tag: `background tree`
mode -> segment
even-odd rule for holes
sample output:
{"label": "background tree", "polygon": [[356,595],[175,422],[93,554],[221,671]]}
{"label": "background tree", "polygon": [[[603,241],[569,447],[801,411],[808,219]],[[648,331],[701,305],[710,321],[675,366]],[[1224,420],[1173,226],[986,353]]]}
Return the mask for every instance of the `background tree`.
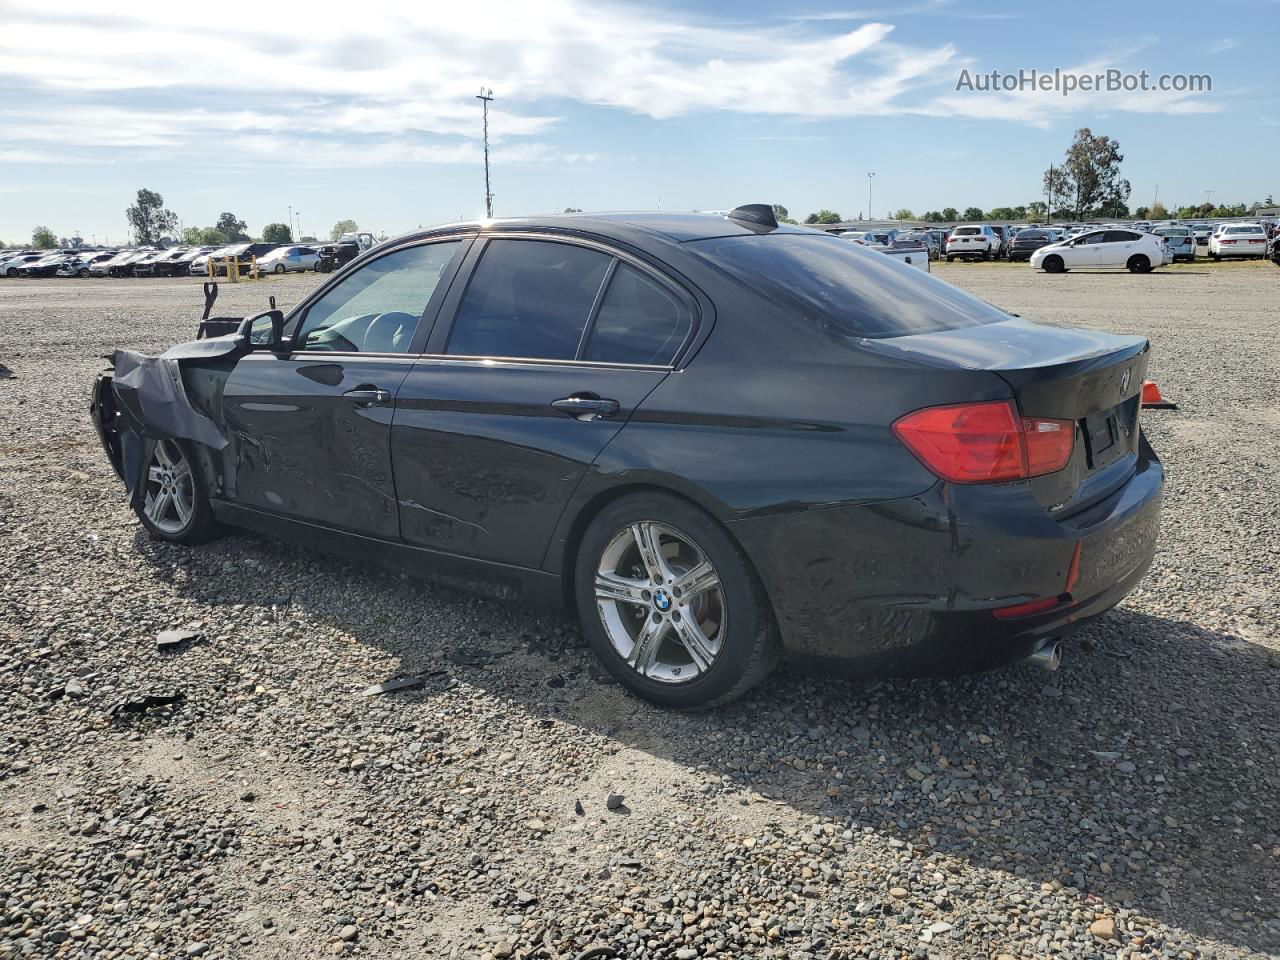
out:
{"label": "background tree", "polygon": [[239,242],[248,241],[250,238],[246,232],[246,222],[239,219],[232,212],[222,212],[214,226],[227,238],[228,242]]}
{"label": "background tree", "polygon": [[1057,203],[1061,206],[1066,198],[1073,197],[1075,190],[1073,182],[1064,168],[1060,165],[1053,165],[1046,170],[1043,177],[1043,187],[1049,199],[1049,203]]}
{"label": "background tree", "polygon": [[1023,208],[1025,217],[1029,219],[1037,221],[1045,219],[1047,214],[1047,206],[1045,202],[1037,200],[1028,204]]}
{"label": "background tree", "polygon": [[804,222],[807,224],[833,224],[842,222],[842,217],[836,212],[827,209],[823,209],[807,216]]}
{"label": "background tree", "polygon": [[916,219],[914,213],[908,208],[901,208],[892,214],[892,219],[897,220],[912,220]]}
{"label": "background tree", "polygon": [[353,233],[359,230],[357,223],[353,220],[345,219],[337,222],[330,231],[330,239],[334,241],[338,240],[343,233]]}
{"label": "background tree", "polygon": [[797,223],[794,219],[790,217],[788,208],[780,204],[773,204],[772,209],[776,220],[780,223]]}
{"label": "background tree", "polygon": [[941,220],[945,222],[953,222],[959,219],[958,211],[953,207],[945,207],[941,212]]}
{"label": "background tree", "polygon": [[1165,220],[1169,219],[1169,214],[1167,208],[1161,203],[1157,201],[1149,208],[1145,219],[1158,220]]}
{"label": "background tree", "polygon": [[289,225],[277,222],[268,224],[263,229],[262,238],[264,242],[283,244],[292,243],[292,234]]}
{"label": "background tree", "polygon": [[566,207],[562,212],[566,214],[583,212],[581,208]]}
{"label": "background tree", "polygon": [[1138,219],[1148,219],[1149,208],[1145,206],[1139,206],[1133,210],[1134,216]]}
{"label": "background tree", "polygon": [[944,219],[941,212],[936,210],[931,210],[923,213],[921,219],[927,222],[938,222]]}
{"label": "background tree", "polygon": [[46,226],[38,226],[34,228],[32,235],[32,246],[39,249],[51,249],[57,246],[57,238],[55,233]]}
{"label": "background tree", "polygon": [[993,208],[986,214],[990,219],[999,220],[1013,220],[1020,219],[1020,216],[1014,208],[1004,206]]}
{"label": "background tree", "polygon": [[1054,179],[1054,196],[1070,197],[1075,219],[1084,219],[1095,211],[1106,211],[1120,202],[1127,202],[1131,190],[1130,183],[1119,175],[1123,158],[1117,141],[1104,135],[1093,135],[1088,127],[1078,129],[1065,154],[1065,164],[1060,168],[1052,167],[1045,177],[1046,188],[1050,188],[1050,178]]}
{"label": "background tree", "polygon": [[127,208],[126,216],[135,239],[139,244],[155,245],[163,235],[172,233],[176,230],[178,221],[176,214],[164,208],[162,194],[143,188],[138,190],[135,204]]}
{"label": "background tree", "polygon": [[981,208],[971,206],[964,211],[963,219],[967,221],[974,221],[984,219],[984,214]]}

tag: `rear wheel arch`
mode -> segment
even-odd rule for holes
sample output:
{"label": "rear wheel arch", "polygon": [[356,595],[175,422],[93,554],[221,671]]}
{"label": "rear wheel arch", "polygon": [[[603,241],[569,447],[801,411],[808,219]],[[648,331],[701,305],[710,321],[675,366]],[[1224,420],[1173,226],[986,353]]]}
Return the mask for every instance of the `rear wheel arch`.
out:
{"label": "rear wheel arch", "polygon": [[656,494],[675,497],[704,513],[725,532],[745,558],[753,574],[760,577],[756,564],[729,524],[723,522],[709,497],[703,500],[684,491],[658,483],[645,481],[624,483],[598,492],[582,505],[571,522],[565,537],[565,545],[555,570],[561,577],[563,596],[566,610],[576,610],[574,575],[582,539],[593,520],[609,506],[624,498],[635,495]]}

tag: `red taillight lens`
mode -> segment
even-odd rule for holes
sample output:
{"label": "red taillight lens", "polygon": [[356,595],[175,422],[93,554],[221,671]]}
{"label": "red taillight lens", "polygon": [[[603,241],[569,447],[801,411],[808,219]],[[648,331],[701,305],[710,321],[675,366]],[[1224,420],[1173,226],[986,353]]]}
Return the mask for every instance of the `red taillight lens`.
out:
{"label": "red taillight lens", "polygon": [[1223,244],[1234,244],[1238,241],[1229,239],[1224,239],[1220,241]]}
{"label": "red taillight lens", "polygon": [[921,409],[906,415],[893,424],[893,432],[933,473],[950,482],[972,484],[1010,481],[1055,472],[1065,467],[1070,458],[1074,442],[1074,422],[1067,420],[1019,417],[1011,401],[996,401]]}

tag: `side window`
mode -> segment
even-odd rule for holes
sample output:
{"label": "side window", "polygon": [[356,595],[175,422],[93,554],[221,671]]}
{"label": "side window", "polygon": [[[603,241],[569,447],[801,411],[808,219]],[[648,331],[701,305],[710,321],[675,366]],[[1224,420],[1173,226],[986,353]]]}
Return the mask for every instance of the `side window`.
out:
{"label": "side window", "polygon": [[1115,242],[1129,242],[1139,240],[1141,235],[1127,231],[1108,231],[1106,234],[1106,242],[1110,243]]}
{"label": "side window", "polygon": [[1076,242],[1080,245],[1088,245],[1105,242],[1107,234],[1103,232],[1095,232],[1082,237]]}
{"label": "side window", "polygon": [[691,326],[691,318],[685,304],[665,286],[631,266],[620,263],[612,276],[590,335],[583,359],[602,362],[664,365],[669,363],[685,339]]}
{"label": "side window", "polygon": [[372,260],[342,280],[308,309],[295,342],[298,350],[348,352],[406,353],[423,313],[442,275],[458,248],[460,241],[449,241],[407,248]]}
{"label": "side window", "polygon": [[518,239],[490,239],[460,304],[446,350],[450,355],[574,360],[594,304],[612,257],[588,248],[550,241]]}

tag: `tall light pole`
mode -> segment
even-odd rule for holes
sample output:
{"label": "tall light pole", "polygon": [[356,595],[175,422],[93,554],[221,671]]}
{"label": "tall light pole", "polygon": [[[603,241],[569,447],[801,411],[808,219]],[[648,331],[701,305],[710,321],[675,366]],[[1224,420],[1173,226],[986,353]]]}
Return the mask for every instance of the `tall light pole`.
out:
{"label": "tall light pole", "polygon": [[490,185],[489,152],[488,141],[487,114],[488,103],[493,100],[493,90],[486,88],[482,88],[476,98],[482,100],[485,180],[485,200],[486,218],[492,218],[492,195]]}
{"label": "tall light pole", "polygon": [[872,185],[873,179],[877,174],[874,172],[868,172],[868,195],[867,218],[869,220],[873,219],[871,210],[872,202]]}

